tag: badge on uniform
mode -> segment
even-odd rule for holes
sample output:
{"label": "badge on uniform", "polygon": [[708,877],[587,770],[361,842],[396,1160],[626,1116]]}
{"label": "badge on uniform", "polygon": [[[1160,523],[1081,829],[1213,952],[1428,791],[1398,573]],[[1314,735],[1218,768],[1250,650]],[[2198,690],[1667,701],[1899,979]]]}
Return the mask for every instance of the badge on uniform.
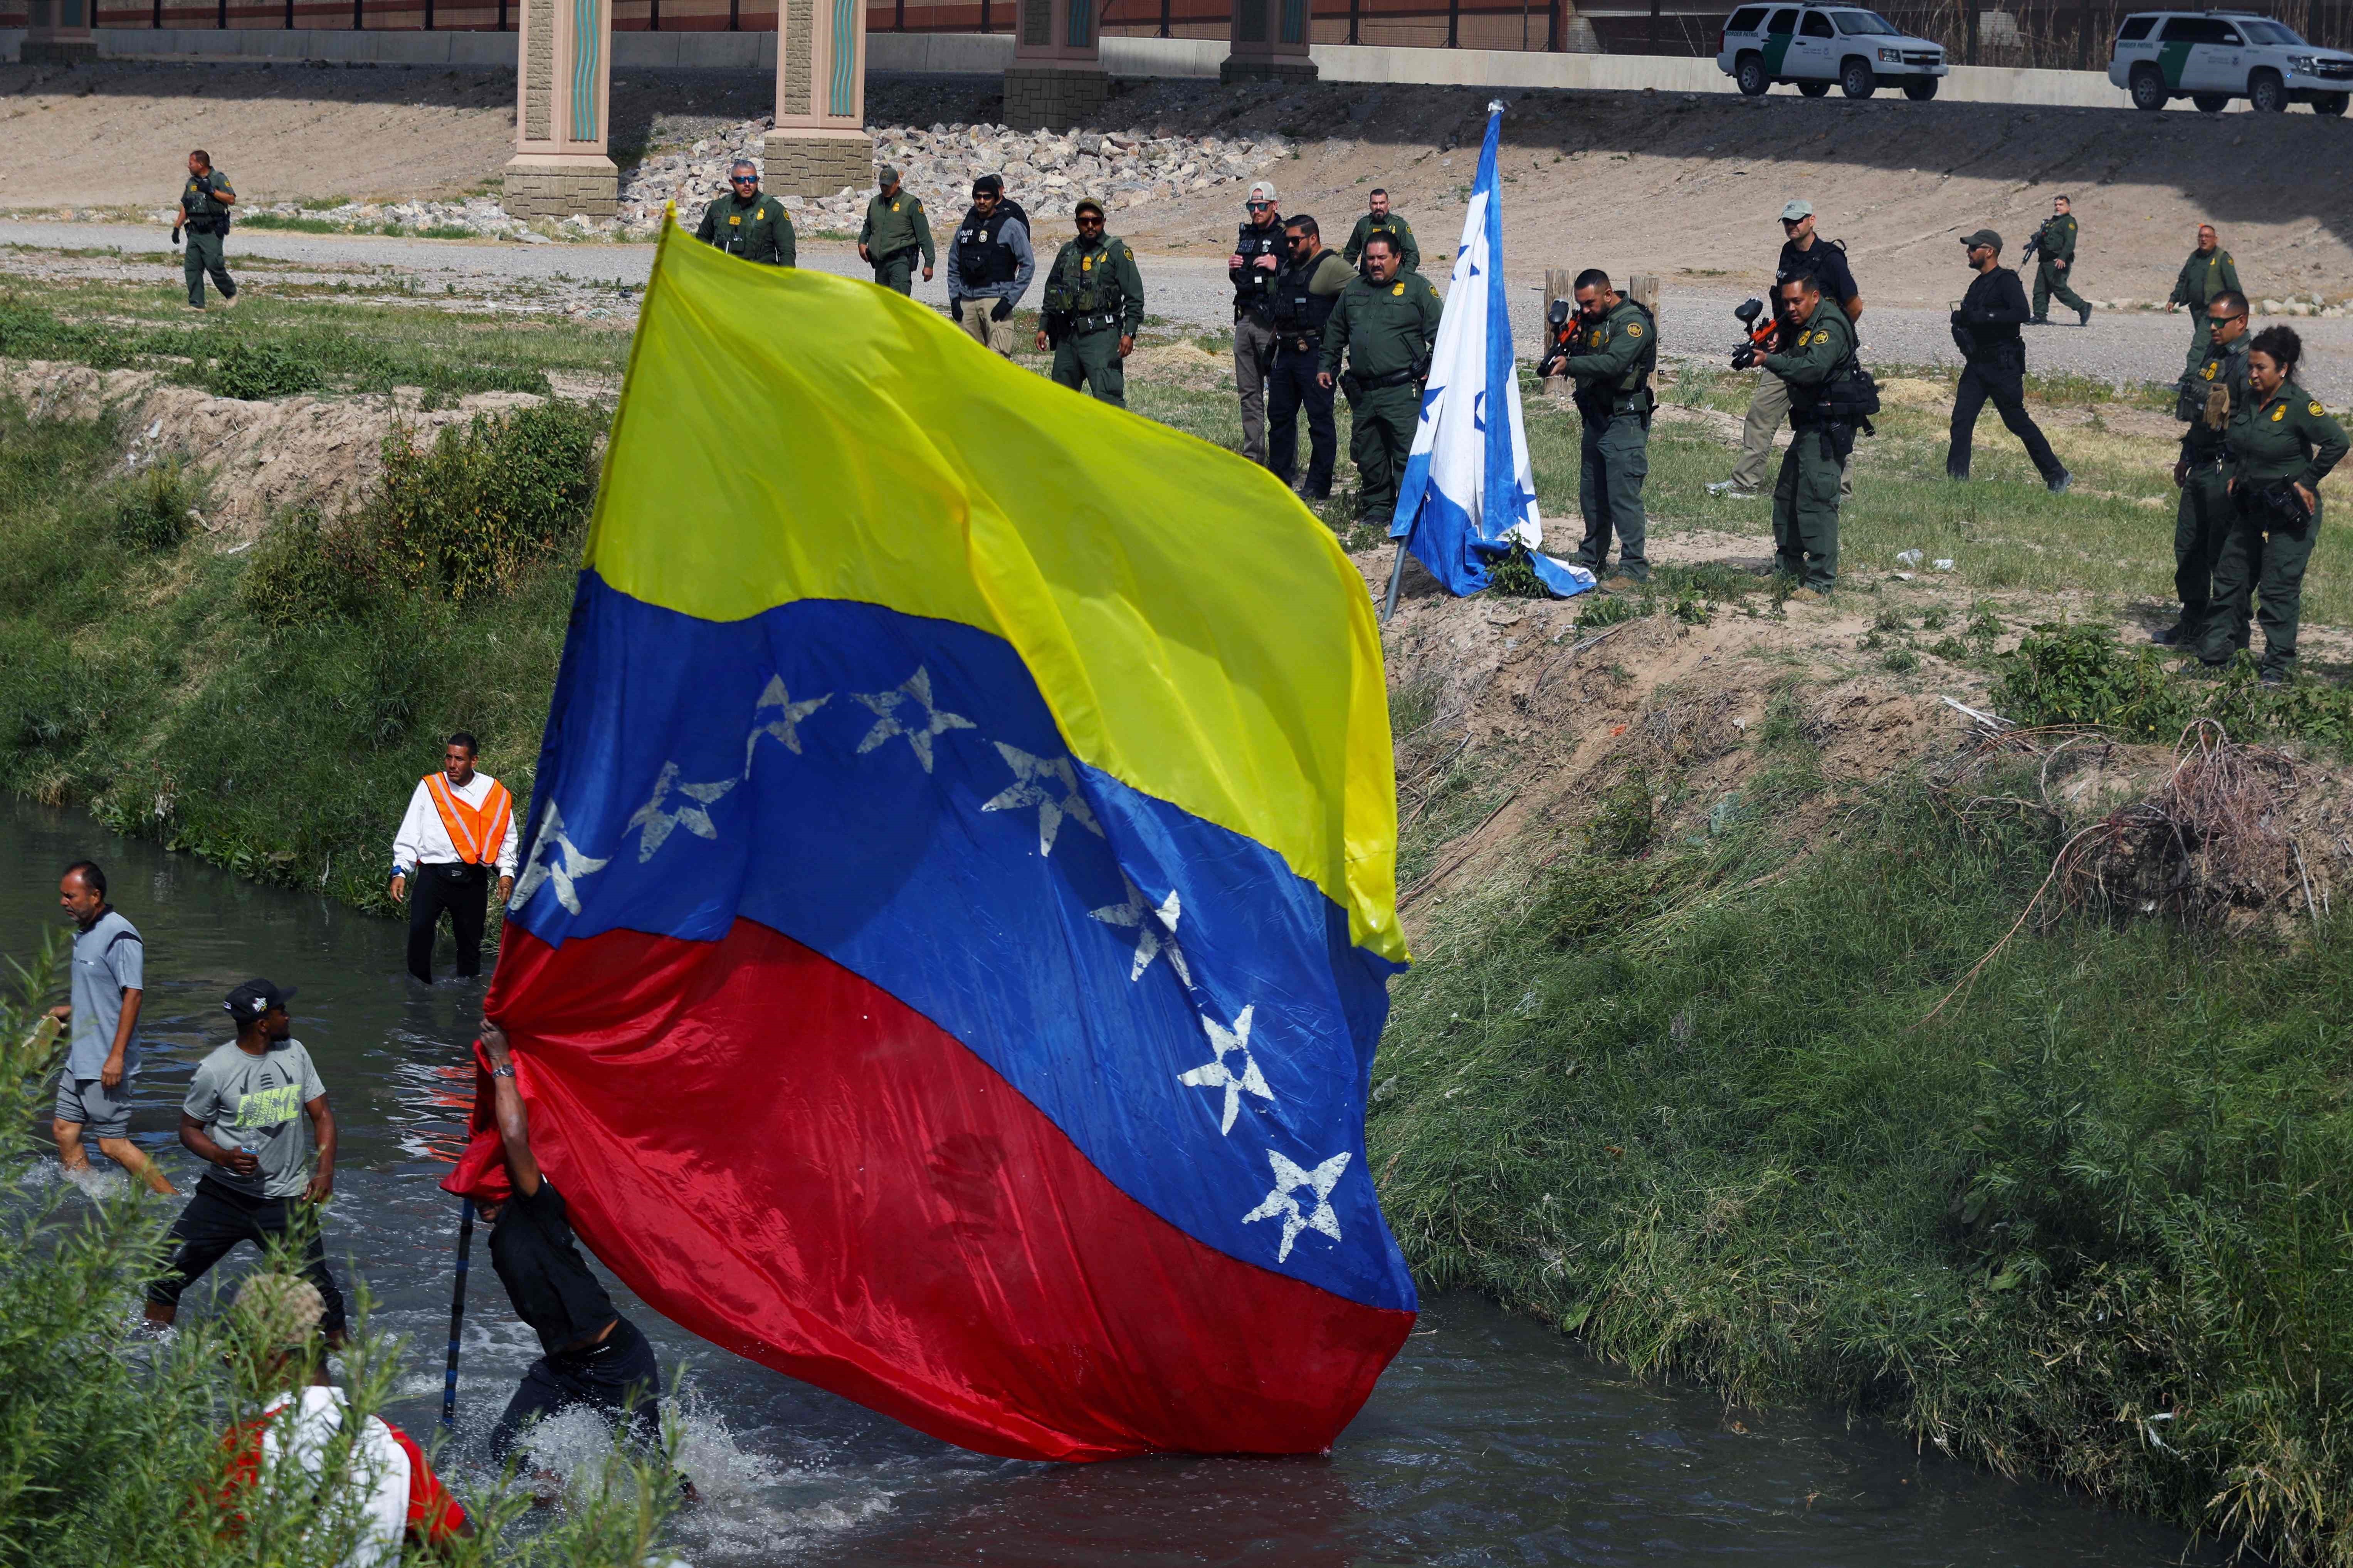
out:
{"label": "badge on uniform", "polygon": [[2325,411],[2322,405],[2316,400],[2308,402],[2308,412],[2312,416],[2318,417],[2325,416]]}
{"label": "badge on uniform", "polygon": [[1642,335],[1642,327],[1638,323],[1629,323],[1627,330],[1628,335],[1637,339]]}
{"label": "badge on uniform", "polygon": [[2200,373],[2203,378],[2211,381],[2214,379],[2218,371],[2220,362],[2210,362]]}
{"label": "badge on uniform", "polygon": [[2284,420],[2285,412],[2284,405],[2275,409],[2272,416],[2273,422],[2280,422]]}
{"label": "badge on uniform", "polygon": [[1401,281],[1393,286],[1392,291],[1393,295],[1401,297],[1405,290],[1405,287]]}
{"label": "badge on uniform", "polygon": [[894,213],[900,212],[900,205],[895,199],[892,205],[891,210]]}
{"label": "badge on uniform", "polygon": [[742,220],[740,213],[739,215],[731,215],[728,220],[731,226],[740,226]]}
{"label": "badge on uniform", "polygon": [[1091,257],[1084,257],[1082,260],[1082,272],[1091,271],[1094,259]]}

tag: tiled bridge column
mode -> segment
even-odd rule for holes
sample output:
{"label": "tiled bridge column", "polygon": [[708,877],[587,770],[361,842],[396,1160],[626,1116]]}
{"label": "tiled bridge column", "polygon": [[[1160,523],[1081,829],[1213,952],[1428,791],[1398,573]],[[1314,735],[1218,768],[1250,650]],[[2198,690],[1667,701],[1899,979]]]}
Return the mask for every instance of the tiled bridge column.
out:
{"label": "tiled bridge column", "polygon": [[865,54],[865,0],[779,0],[775,128],[765,136],[763,163],[764,188],[781,195],[830,196],[848,187],[867,187],[874,176],[872,143],[862,124]]}
{"label": "tiled bridge column", "polygon": [[1229,54],[1220,66],[1220,82],[1252,80],[1314,80],[1319,73],[1309,53],[1310,0],[1232,0]]}
{"label": "tiled bridge column", "polygon": [[30,0],[27,29],[19,56],[23,64],[71,64],[96,60],[98,52],[91,28],[90,12],[95,0]]}
{"label": "tiled bridge column", "polygon": [[617,203],[617,169],[607,153],[611,33],[610,0],[522,0],[519,42],[516,153],[505,166],[503,206],[510,215],[520,216],[614,216]]}
{"label": "tiled bridge column", "polygon": [[1109,95],[1108,79],[1101,64],[1094,0],[1019,0],[1014,63],[1005,74],[1004,122],[1015,130],[1065,130],[1096,120]]}

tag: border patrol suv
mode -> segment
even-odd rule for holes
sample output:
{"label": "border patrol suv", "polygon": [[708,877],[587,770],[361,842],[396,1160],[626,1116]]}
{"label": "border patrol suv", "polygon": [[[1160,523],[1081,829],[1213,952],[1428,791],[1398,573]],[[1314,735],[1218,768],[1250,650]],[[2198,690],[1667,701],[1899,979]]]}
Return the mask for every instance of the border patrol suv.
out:
{"label": "border patrol suv", "polygon": [[2202,112],[2220,112],[2234,99],[2246,98],[2256,111],[2282,112],[2293,102],[2306,103],[2323,115],[2343,115],[2353,100],[2353,54],[2314,47],[2284,24],[2251,12],[2217,11],[2199,13],[2156,12],[2126,16],[2116,37],[2107,75],[2113,84],[2128,91],[2137,108],[2157,111],[2177,98],[2189,97]]}
{"label": "border patrol suv", "polygon": [[1849,99],[1869,99],[1883,82],[1900,85],[1909,100],[1931,100],[1949,68],[1940,45],[1907,35],[1871,10],[1813,0],[1794,0],[1788,4],[1742,5],[1732,13],[1720,35],[1717,63],[1746,96],[1762,95],[1775,83],[1795,83],[1805,97],[1821,98],[1834,82]]}

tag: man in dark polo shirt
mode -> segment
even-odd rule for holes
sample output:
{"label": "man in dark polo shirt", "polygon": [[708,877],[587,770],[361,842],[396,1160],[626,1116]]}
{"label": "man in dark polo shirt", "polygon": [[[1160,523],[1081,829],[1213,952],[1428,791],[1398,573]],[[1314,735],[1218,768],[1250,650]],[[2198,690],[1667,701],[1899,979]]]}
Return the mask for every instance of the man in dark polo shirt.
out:
{"label": "man in dark polo shirt", "polygon": [[[530,1143],[527,1110],[517,1088],[512,1057],[502,1029],[485,1018],[480,1038],[491,1063],[496,1121],[511,1190],[503,1200],[480,1202],[478,1209],[491,1227],[491,1263],[517,1314],[537,1334],[544,1354],[532,1364],[492,1432],[491,1456],[502,1462],[531,1423],[568,1405],[586,1405],[625,1426],[648,1447],[659,1447],[659,1373],[652,1347],[641,1331],[615,1310],[607,1293],[581,1256],[562,1195],[537,1166]],[[691,1501],[697,1494],[683,1474],[679,1486]]]}
{"label": "man in dark polo shirt", "polygon": [[[1813,278],[1823,299],[1837,303],[1852,323],[1857,321],[1864,307],[1841,243],[1818,237],[1812,204],[1800,199],[1787,203],[1780,217],[1786,238],[1777,261],[1776,283]],[[1750,499],[1763,494],[1763,481],[1775,434],[1788,419],[1791,399],[1787,383],[1770,372],[1760,370],[1758,385],[1744,425],[1741,453],[1730,479],[1707,486],[1709,494],[1732,499]],[[1841,471],[1841,495],[1852,495],[1851,476]],[[1777,343],[1770,352],[1786,352],[1788,345]]]}

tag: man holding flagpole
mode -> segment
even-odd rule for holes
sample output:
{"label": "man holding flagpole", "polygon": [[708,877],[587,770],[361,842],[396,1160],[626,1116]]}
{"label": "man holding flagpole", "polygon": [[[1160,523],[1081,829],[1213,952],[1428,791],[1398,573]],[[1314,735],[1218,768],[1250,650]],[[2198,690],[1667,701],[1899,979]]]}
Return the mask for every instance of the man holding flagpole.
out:
{"label": "man holding flagpole", "polygon": [[517,837],[511,795],[498,780],[476,771],[477,742],[472,734],[460,731],[448,738],[441,770],[422,779],[414,790],[393,847],[394,868],[388,888],[393,900],[409,903],[408,968],[420,982],[431,982],[431,955],[441,911],[448,911],[457,948],[454,968],[460,978],[479,975],[491,866],[499,872],[498,896],[503,902],[512,889],[516,867]]}

